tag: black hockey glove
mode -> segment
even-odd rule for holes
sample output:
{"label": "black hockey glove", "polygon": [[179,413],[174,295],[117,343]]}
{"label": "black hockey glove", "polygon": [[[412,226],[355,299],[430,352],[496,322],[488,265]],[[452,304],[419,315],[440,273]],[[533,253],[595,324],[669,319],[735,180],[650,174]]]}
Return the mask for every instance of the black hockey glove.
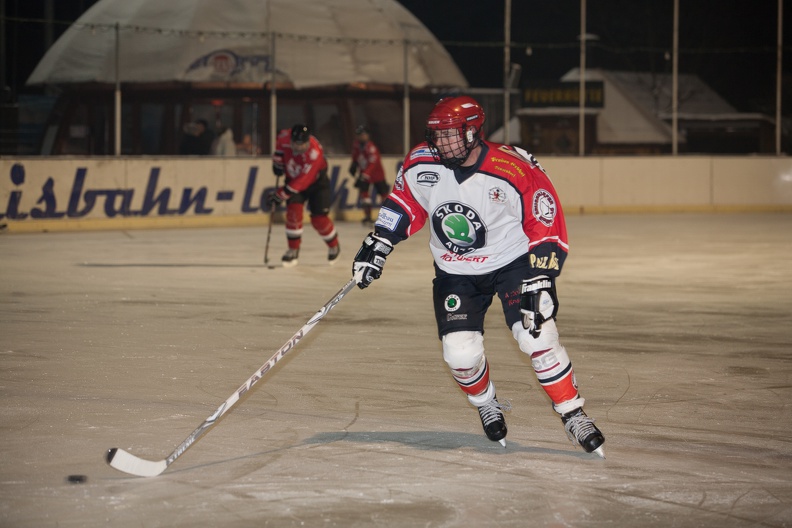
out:
{"label": "black hockey glove", "polygon": [[285,187],[282,187],[277,189],[273,192],[268,195],[266,199],[266,203],[271,207],[273,206],[277,206],[288,200],[291,194]]}
{"label": "black hockey glove", "polygon": [[354,161],[350,164],[350,165],[348,169],[349,174],[354,177],[357,172],[358,167],[358,163]]}
{"label": "black hockey glove", "polygon": [[363,289],[369,286],[372,282],[380,277],[387,257],[393,249],[393,245],[387,240],[372,233],[369,233],[364,240],[362,245],[354,259],[352,271],[355,279],[359,288]]}
{"label": "black hockey glove", "polygon": [[542,323],[555,317],[558,310],[558,304],[554,280],[543,275],[522,281],[520,307],[523,317],[522,324],[535,339],[540,335]]}
{"label": "black hockey glove", "polygon": [[362,173],[356,178],[355,184],[354,182],[354,187],[362,191],[368,190],[370,186],[370,182],[367,176]]}

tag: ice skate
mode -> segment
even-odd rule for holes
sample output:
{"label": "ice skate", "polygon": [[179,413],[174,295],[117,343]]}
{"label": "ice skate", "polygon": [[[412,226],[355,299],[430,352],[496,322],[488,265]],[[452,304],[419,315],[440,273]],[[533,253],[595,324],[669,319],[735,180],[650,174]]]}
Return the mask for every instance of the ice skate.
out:
{"label": "ice skate", "polygon": [[296,266],[298,263],[299,249],[288,249],[282,258],[282,264],[284,268],[288,268]]}
{"label": "ice skate", "polygon": [[328,248],[328,261],[330,265],[335,264],[340,253],[340,243],[335,246]]}
{"label": "ice skate", "polygon": [[504,448],[506,445],[505,438],[507,434],[507,428],[502,410],[508,411],[512,408],[509,403],[502,404],[498,402],[497,397],[494,397],[483,405],[478,407],[479,414],[481,419],[483,428],[485,433],[490,440],[499,442]]}
{"label": "ice skate", "polygon": [[574,442],[577,441],[584,450],[588,453],[594,453],[603,458],[605,458],[604,452],[602,446],[605,440],[603,434],[594,424],[594,420],[586,415],[582,408],[579,408],[561,416],[565,429],[570,440]]}

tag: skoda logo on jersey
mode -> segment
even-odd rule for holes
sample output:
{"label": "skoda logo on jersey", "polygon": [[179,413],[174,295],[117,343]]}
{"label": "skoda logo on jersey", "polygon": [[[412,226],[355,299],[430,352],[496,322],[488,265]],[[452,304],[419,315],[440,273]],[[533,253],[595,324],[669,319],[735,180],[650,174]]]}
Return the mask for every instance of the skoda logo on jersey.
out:
{"label": "skoda logo on jersey", "polygon": [[447,297],[444,302],[447,312],[454,312],[458,310],[461,305],[461,300],[457,295],[453,294]]}
{"label": "skoda logo on jersey", "polygon": [[478,213],[467,205],[455,202],[439,205],[432,214],[432,230],[448,251],[460,255],[467,254],[484,246],[486,242],[486,228]]}

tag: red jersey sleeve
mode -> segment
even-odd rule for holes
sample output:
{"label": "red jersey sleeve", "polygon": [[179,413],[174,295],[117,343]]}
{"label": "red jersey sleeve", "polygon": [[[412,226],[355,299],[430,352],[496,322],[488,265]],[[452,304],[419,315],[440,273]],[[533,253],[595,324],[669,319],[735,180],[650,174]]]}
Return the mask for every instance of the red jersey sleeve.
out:
{"label": "red jersey sleeve", "polygon": [[549,178],[539,164],[533,160],[529,165],[531,176],[523,194],[523,229],[529,240],[529,257],[532,274],[554,276],[559,275],[569,250],[565,220],[560,201],[553,185]]}
{"label": "red jersey sleeve", "polygon": [[[418,232],[424,225],[428,217],[428,213],[420,203],[415,198],[410,188],[408,173],[420,158],[416,153],[422,148],[419,146],[407,155],[402,166],[398,172],[390,195],[384,200],[380,213],[382,221],[378,220],[376,233],[395,244]],[[389,220],[388,225],[383,224]]]}

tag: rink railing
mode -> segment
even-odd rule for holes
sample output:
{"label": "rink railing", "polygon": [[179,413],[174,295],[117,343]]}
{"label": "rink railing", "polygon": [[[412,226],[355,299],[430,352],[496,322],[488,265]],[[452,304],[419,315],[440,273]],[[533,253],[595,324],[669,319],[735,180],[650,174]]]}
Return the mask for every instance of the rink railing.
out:
{"label": "rink railing", "polygon": [[[268,212],[264,199],[276,182],[268,158],[157,158],[153,157],[87,158],[63,157],[9,158],[0,158],[0,222],[9,232],[64,231],[84,229],[120,229],[181,227],[267,225]],[[552,179],[567,213],[770,211],[792,212],[792,158],[771,156],[589,157],[548,157],[539,160]],[[347,171],[349,160],[331,159],[330,172],[334,215],[337,220],[357,220],[361,218],[357,192]],[[385,157],[384,162],[389,183],[394,182],[401,158]]]}

